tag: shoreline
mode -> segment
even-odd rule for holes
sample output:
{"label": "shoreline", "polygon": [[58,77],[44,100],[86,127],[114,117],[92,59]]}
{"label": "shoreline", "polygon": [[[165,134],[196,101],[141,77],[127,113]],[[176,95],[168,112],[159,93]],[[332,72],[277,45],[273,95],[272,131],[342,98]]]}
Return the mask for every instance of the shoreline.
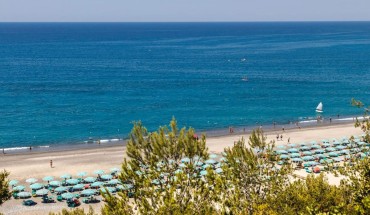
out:
{"label": "shoreline", "polygon": [[[354,119],[364,117],[362,116],[346,116],[342,118],[333,118],[331,122],[329,122],[329,118],[325,118],[319,123],[314,119],[307,119],[303,121],[298,121],[294,124],[292,120],[289,124],[276,124],[276,127],[272,124],[269,125],[259,124],[252,126],[237,126],[233,127],[233,133],[229,132],[230,127],[218,128],[207,130],[196,130],[199,135],[205,133],[207,137],[220,137],[234,135],[238,135],[247,134],[251,133],[253,129],[262,128],[265,133],[272,132],[281,132],[283,128],[287,130],[314,128],[344,124],[354,123]],[[94,140],[92,144],[87,142],[88,141],[65,144],[54,144],[39,146],[25,146],[6,148],[0,148],[0,154],[4,155],[1,151],[5,152],[5,155],[28,154],[70,151],[84,149],[90,149],[105,147],[125,146],[128,139],[102,139],[100,140]],[[32,150],[29,148],[32,147]]]}

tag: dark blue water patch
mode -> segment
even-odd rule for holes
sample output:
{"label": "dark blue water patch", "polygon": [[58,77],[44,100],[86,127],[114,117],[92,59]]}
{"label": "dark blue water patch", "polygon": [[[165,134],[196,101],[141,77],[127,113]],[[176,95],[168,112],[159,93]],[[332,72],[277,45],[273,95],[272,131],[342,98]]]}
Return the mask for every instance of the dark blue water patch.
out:
{"label": "dark blue water patch", "polygon": [[[176,117],[181,125],[191,126],[201,130],[215,130],[232,126],[250,126],[258,124],[269,124],[273,121],[285,123],[304,117],[316,117],[314,110],[320,101],[324,103],[324,117],[360,115],[363,111],[350,106],[350,98],[358,98],[369,104],[370,84],[370,22],[334,22],[308,23],[0,23],[0,147],[10,147],[81,142],[91,136],[95,138],[121,138],[127,136],[133,121],[141,120],[151,130],[168,123],[172,116]],[[248,81],[241,80],[247,75]]]}

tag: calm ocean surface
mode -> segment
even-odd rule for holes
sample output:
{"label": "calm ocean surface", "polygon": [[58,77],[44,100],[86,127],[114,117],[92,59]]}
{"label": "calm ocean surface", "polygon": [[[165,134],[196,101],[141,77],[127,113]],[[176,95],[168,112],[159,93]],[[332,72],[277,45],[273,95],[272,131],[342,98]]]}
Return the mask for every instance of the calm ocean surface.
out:
{"label": "calm ocean surface", "polygon": [[[370,22],[348,22],[344,23],[102,23],[78,23],[74,24],[60,23],[0,24],[0,148],[28,146],[72,144],[86,140],[91,136],[97,139],[120,138],[126,137],[132,126],[131,122],[141,120],[151,130],[168,123],[173,115],[181,125],[192,126],[199,130],[211,130],[236,126],[253,126],[257,122],[270,125],[274,121],[281,123],[300,120],[304,117],[316,117],[315,108],[321,100],[324,105],[324,117],[337,115],[346,116],[360,115],[362,111],[351,107],[350,102],[352,96],[370,104]],[[248,81],[241,81],[244,76],[248,76]]]}

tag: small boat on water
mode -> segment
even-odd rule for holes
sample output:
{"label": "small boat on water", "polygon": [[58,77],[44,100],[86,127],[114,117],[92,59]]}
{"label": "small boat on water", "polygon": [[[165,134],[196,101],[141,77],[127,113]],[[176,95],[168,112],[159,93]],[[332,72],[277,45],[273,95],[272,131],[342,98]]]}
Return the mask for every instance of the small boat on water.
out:
{"label": "small boat on water", "polygon": [[243,76],[242,79],[242,81],[248,81],[248,77],[247,76]]}
{"label": "small boat on water", "polygon": [[323,113],[323,106],[322,102],[320,102],[317,107],[316,110],[317,113]]}

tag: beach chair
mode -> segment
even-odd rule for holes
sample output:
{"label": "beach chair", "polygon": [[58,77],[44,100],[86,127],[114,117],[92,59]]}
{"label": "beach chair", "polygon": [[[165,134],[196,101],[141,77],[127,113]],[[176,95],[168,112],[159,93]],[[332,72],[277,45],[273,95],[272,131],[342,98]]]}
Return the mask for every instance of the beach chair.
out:
{"label": "beach chair", "polygon": [[55,201],[52,197],[44,196],[43,195],[42,202],[43,203],[55,203]]}
{"label": "beach chair", "polygon": [[32,206],[38,204],[32,200],[23,200],[22,205],[27,206]]}
{"label": "beach chair", "polygon": [[57,196],[57,201],[62,202],[63,200],[62,196],[60,195]]}
{"label": "beach chair", "polygon": [[19,199],[18,192],[13,192],[12,195],[14,199]]}
{"label": "beach chair", "polygon": [[34,190],[32,190],[32,197],[37,197],[36,191]]}

